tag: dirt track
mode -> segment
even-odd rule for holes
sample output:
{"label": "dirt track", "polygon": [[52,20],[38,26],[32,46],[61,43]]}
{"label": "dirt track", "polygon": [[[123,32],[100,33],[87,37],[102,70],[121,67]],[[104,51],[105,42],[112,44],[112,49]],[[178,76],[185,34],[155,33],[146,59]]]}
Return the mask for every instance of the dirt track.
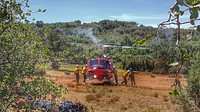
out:
{"label": "dirt track", "polygon": [[[75,78],[74,74],[70,73],[72,74],[67,75],[62,71],[47,71],[47,78],[54,79],[58,84],[62,84],[68,86],[69,90],[70,91],[66,94],[60,99],[59,100],[63,101],[65,100],[78,101],[86,105],[90,111],[99,112],[125,112],[123,111],[130,112],[173,112],[175,111],[177,106],[171,103],[170,98],[168,95],[172,88],[171,87],[174,81],[173,77],[169,75],[153,74],[150,72],[142,72],[135,75],[136,82],[136,86],[132,87],[131,85],[130,87],[130,82],[129,80],[128,86],[113,86],[105,85],[103,86],[101,85],[103,82],[96,81],[95,84],[99,83],[97,84],[101,86],[99,86],[91,84],[92,83],[85,85],[82,83],[82,76],[81,78],[81,82],[78,84],[75,83]],[[181,82],[185,85],[185,78],[181,78]],[[121,76],[119,76],[119,82],[123,81],[122,80]],[[119,74],[123,72],[125,71],[120,71]]]}

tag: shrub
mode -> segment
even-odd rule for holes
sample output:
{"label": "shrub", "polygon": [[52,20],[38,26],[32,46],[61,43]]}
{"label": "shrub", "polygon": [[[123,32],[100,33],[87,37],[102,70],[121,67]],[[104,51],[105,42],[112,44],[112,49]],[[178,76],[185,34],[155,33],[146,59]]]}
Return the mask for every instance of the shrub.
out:
{"label": "shrub", "polygon": [[167,102],[169,101],[169,99],[167,95],[164,95],[163,98],[164,101]]}
{"label": "shrub", "polygon": [[93,87],[89,88],[86,88],[86,92],[91,93],[112,93],[112,90],[107,88],[102,88]]}
{"label": "shrub", "polygon": [[194,59],[190,60],[191,66],[189,72],[188,82],[188,86],[184,89],[177,89],[178,93],[178,94],[171,93],[172,99],[173,102],[176,103],[181,104],[182,106],[183,111],[188,112],[199,112],[200,110],[200,74],[200,68],[199,70],[200,62],[200,52],[196,52],[198,53],[195,53],[193,58]]}
{"label": "shrub", "polygon": [[112,96],[110,100],[108,101],[111,103],[115,103],[113,102],[119,101],[119,99],[120,97],[116,95],[117,96]]}
{"label": "shrub", "polygon": [[153,96],[156,98],[158,98],[159,94],[156,92],[155,91]]}
{"label": "shrub", "polygon": [[94,94],[90,94],[85,96],[87,102],[88,100],[88,102],[93,101],[100,102],[100,98],[102,97],[97,97],[100,95]]}
{"label": "shrub", "polygon": [[149,108],[145,111],[148,112],[161,112],[160,109],[158,109],[152,106],[153,107],[147,107]]}

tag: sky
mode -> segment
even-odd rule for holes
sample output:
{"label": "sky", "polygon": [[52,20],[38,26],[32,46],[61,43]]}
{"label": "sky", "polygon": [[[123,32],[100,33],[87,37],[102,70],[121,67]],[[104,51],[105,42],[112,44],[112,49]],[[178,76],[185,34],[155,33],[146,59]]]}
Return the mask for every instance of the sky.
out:
{"label": "sky", "polygon": [[36,20],[34,21],[42,21],[45,23],[66,22],[72,22],[70,21],[80,20],[85,23],[96,22],[107,19],[111,20],[128,21],[134,21],[140,24],[142,24],[146,26],[151,26],[155,27],[160,23],[165,20],[167,20],[169,15],[168,12],[170,7],[174,4],[175,0],[29,0],[32,12],[33,11],[35,11],[39,9],[46,9],[46,13],[34,13],[30,16]]}

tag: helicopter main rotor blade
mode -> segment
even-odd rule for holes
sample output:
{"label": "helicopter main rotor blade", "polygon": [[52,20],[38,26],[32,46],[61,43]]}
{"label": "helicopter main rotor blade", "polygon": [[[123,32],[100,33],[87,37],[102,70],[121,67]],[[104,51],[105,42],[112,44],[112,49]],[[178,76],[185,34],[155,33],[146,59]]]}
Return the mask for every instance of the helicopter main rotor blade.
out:
{"label": "helicopter main rotor blade", "polygon": [[110,48],[108,47],[113,48],[121,48],[123,46],[119,46],[107,45],[103,45],[104,48]]}
{"label": "helicopter main rotor blade", "polygon": [[104,48],[118,48],[131,49],[149,49],[145,47],[140,47],[126,46],[117,46],[107,45],[103,45]]}
{"label": "helicopter main rotor blade", "polygon": [[[102,48],[117,48],[130,49],[141,49],[145,50],[146,49],[150,49],[145,47],[141,47],[127,46],[118,46],[103,44],[98,44],[95,46]],[[67,44],[75,45],[79,45],[84,46],[82,45],[86,45],[88,44],[78,43],[69,43]]]}

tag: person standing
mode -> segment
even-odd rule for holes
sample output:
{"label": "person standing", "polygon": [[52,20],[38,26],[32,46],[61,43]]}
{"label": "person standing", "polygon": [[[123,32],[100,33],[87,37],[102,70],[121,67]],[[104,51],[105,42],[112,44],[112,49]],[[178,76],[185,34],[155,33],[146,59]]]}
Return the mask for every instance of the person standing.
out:
{"label": "person standing", "polygon": [[83,66],[82,72],[83,78],[83,82],[86,83],[87,75],[86,76],[87,70],[87,66],[86,64],[84,68]]}
{"label": "person standing", "polygon": [[127,77],[129,74],[130,70],[126,71],[126,72],[122,74],[123,81],[121,82],[122,86],[123,84],[127,85]]}
{"label": "person standing", "polygon": [[131,81],[132,86],[135,85],[136,85],[135,79],[134,72],[132,68],[130,68],[130,73],[129,77]]}
{"label": "person standing", "polygon": [[79,83],[79,77],[80,79],[79,74],[80,68],[79,70],[79,65],[76,65],[76,68],[74,69],[74,73],[76,76],[76,82]]}
{"label": "person standing", "polygon": [[118,85],[118,79],[117,68],[116,70],[115,65],[113,70],[115,81],[116,85]]}
{"label": "person standing", "polygon": [[176,86],[181,87],[180,80],[180,76],[178,73],[176,75],[175,73],[175,77],[174,84],[171,85],[171,87],[175,86],[176,88]]}

